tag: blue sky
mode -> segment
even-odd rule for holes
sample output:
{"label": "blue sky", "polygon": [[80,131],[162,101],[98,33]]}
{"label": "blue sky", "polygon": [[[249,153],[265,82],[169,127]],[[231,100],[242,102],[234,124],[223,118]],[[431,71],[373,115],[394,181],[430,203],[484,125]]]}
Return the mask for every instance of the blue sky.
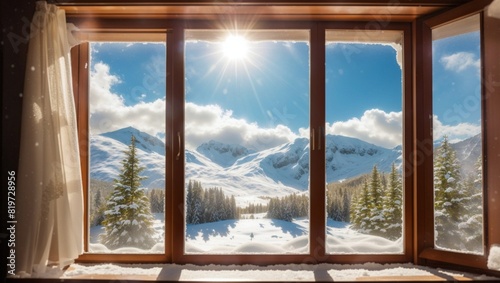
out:
{"label": "blue sky", "polygon": [[[462,131],[455,131],[455,139],[468,136],[471,133],[478,133],[478,127],[481,123],[480,98],[480,36],[479,32],[475,32],[433,41],[433,51],[436,56],[433,57],[433,111],[438,117],[441,124],[452,126],[463,125]],[[439,134],[435,134],[435,138],[441,138],[443,134],[451,135],[450,131],[445,131],[445,133]]]}
{"label": "blue sky", "polygon": [[166,46],[163,44],[141,44],[119,43],[114,43],[110,44],[96,44],[93,49],[92,56],[92,63],[97,63],[102,62],[110,66],[112,72],[121,82],[112,85],[111,91],[124,97],[124,103],[128,106],[133,105],[140,101],[148,102],[152,102],[159,98],[165,97],[166,84],[165,75]]}
{"label": "blue sky", "polygon": [[233,60],[226,58],[220,51],[220,45],[216,43],[200,42],[188,42],[185,49],[186,57],[186,100],[200,105],[217,104],[223,108],[233,110],[233,117],[255,122],[262,127],[273,127],[280,123],[284,123],[296,133],[300,127],[307,127],[309,120],[309,47],[304,41],[293,44],[285,42],[261,42],[250,44],[247,57],[243,60]]}
{"label": "blue sky", "polygon": [[353,117],[360,117],[368,109],[381,109],[387,112],[402,110],[402,76],[401,69],[396,60],[396,53],[395,49],[387,45],[345,44],[327,44],[326,60],[327,91],[327,121],[330,122],[347,120]]}
{"label": "blue sky", "polygon": [[[186,43],[185,49],[186,127],[186,145],[191,148],[211,139],[240,144],[256,149],[269,148],[308,134],[310,104],[309,99],[309,45],[304,42],[280,41],[247,42],[245,55],[238,59],[227,56],[222,42],[191,41]],[[327,44],[326,65],[327,133],[356,137],[381,146],[392,147],[401,143],[402,99],[401,69],[396,60],[396,51],[392,46],[372,44]],[[92,45],[91,58],[91,127],[94,133],[106,132],[128,126],[132,126],[163,138],[165,98],[165,44],[102,43]],[[440,136],[446,134],[457,139],[478,130],[479,109],[473,110],[474,98],[471,93],[477,92],[479,81],[479,50],[477,42],[479,35],[475,33],[434,42],[434,93],[438,95],[434,102],[435,126]]]}

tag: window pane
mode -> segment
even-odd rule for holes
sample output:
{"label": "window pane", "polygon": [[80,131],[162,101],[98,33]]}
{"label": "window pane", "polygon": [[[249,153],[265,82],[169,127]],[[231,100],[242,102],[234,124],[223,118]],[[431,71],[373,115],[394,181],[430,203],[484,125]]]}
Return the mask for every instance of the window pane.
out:
{"label": "window pane", "polygon": [[128,43],[94,42],[90,44],[89,104],[90,152],[88,210],[89,230],[89,252],[102,253],[164,253],[165,171],[165,107],[166,47],[165,43],[156,43],[134,42]]}
{"label": "window pane", "polygon": [[309,125],[309,32],[300,30],[274,31],[241,31],[237,34],[218,30],[187,30],[185,36],[186,103],[185,108],[185,174],[186,178],[185,209],[186,213],[185,252],[189,254],[277,254],[290,253],[294,254],[309,253],[309,142],[307,129]]}
{"label": "window pane", "polygon": [[403,252],[403,207],[402,146],[403,142],[402,73],[402,31],[328,30],[326,34],[326,144],[325,153],[326,163],[327,235],[326,252],[332,254],[397,254]]}
{"label": "window pane", "polygon": [[466,253],[483,254],[483,218],[482,147],[481,82],[481,46],[479,26],[479,14],[433,30],[433,129],[434,151],[434,208],[435,246],[440,249],[458,251]]}

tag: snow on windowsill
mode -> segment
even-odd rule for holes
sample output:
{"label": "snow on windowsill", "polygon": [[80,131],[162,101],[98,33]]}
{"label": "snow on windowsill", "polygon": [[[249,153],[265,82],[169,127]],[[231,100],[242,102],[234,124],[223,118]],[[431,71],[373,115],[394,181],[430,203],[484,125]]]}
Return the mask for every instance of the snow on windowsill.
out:
{"label": "snow on windowsill", "polygon": [[410,263],[402,264],[388,264],[367,263],[363,264],[346,265],[336,264],[318,264],[314,265],[302,264],[294,264],[263,266],[247,265],[211,265],[199,266],[189,264],[185,265],[169,264],[72,264],[65,272],[59,272],[54,269],[44,274],[40,274],[37,278],[55,278],[66,279],[87,278],[98,279],[104,277],[116,276],[121,279],[134,278],[141,278],[145,280],[180,281],[271,281],[292,281],[296,282],[305,281],[324,281],[328,282],[337,281],[354,281],[369,278],[401,277],[424,278],[432,277],[438,279],[464,278],[475,280],[497,280],[498,278],[446,270],[414,265]]}
{"label": "snow on windowsill", "polygon": [[494,270],[500,271],[500,245],[492,245],[492,247],[490,249],[487,266],[488,266],[489,269]]}

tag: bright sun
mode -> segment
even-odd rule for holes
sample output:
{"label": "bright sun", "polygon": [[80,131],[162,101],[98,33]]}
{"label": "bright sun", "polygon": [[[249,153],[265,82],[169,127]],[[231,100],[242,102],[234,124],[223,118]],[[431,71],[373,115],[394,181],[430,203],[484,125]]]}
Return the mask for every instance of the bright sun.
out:
{"label": "bright sun", "polygon": [[223,52],[225,56],[232,60],[242,60],[246,59],[248,52],[248,42],[244,37],[236,35],[229,35],[223,44]]}

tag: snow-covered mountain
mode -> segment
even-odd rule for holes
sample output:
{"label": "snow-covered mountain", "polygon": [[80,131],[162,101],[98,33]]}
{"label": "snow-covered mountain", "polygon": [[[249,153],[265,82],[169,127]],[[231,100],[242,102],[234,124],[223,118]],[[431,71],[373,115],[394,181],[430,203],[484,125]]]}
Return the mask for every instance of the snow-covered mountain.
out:
{"label": "snow-covered mountain", "polygon": [[326,166],[327,182],[336,181],[346,179],[370,172],[375,164],[380,172],[390,172],[393,162],[400,169],[402,158],[402,147],[398,146],[392,149],[385,148],[368,143],[359,139],[349,137],[334,135],[327,135],[326,140]]}
{"label": "snow-covered mountain", "polygon": [[[236,196],[239,203],[254,202],[257,197],[280,196],[295,192],[300,192],[308,189],[309,179],[309,139],[299,138],[292,142],[259,152],[255,152],[239,145],[230,145],[215,141],[210,141],[201,145],[195,150],[185,150],[186,179],[198,179],[205,187],[220,186],[228,193]],[[143,186],[150,188],[163,187],[165,183],[165,147],[162,141],[136,129],[130,127],[124,129],[91,137],[91,159],[90,170],[91,178],[107,181],[112,181],[118,175],[124,155],[123,152],[127,149],[132,133],[136,138],[138,155],[142,166],[147,168],[142,174],[149,178],[143,182]],[[401,162],[401,147],[390,149],[384,148],[353,138],[329,135],[326,138],[326,164],[327,182],[350,178],[361,174],[370,172],[375,164],[382,171],[388,172],[393,162],[399,166]]]}
{"label": "snow-covered mountain", "polygon": [[456,143],[450,145],[456,151],[457,157],[462,167],[462,173],[467,174],[474,173],[476,169],[476,163],[481,155],[482,153],[482,142],[481,135],[480,134]]}
{"label": "snow-covered mountain", "polygon": [[230,145],[212,140],[207,143],[201,145],[195,150],[209,158],[213,162],[223,167],[228,167],[234,164],[236,160],[251,153],[251,151],[244,147],[240,145]]}
{"label": "snow-covered mountain", "polygon": [[155,152],[161,155],[165,155],[165,144],[159,139],[146,133],[140,131],[132,127],[128,127],[115,131],[101,134],[101,136],[107,137],[121,142],[127,145],[130,144],[131,136],[134,135],[136,142],[136,148],[143,150],[145,152],[150,153]]}

